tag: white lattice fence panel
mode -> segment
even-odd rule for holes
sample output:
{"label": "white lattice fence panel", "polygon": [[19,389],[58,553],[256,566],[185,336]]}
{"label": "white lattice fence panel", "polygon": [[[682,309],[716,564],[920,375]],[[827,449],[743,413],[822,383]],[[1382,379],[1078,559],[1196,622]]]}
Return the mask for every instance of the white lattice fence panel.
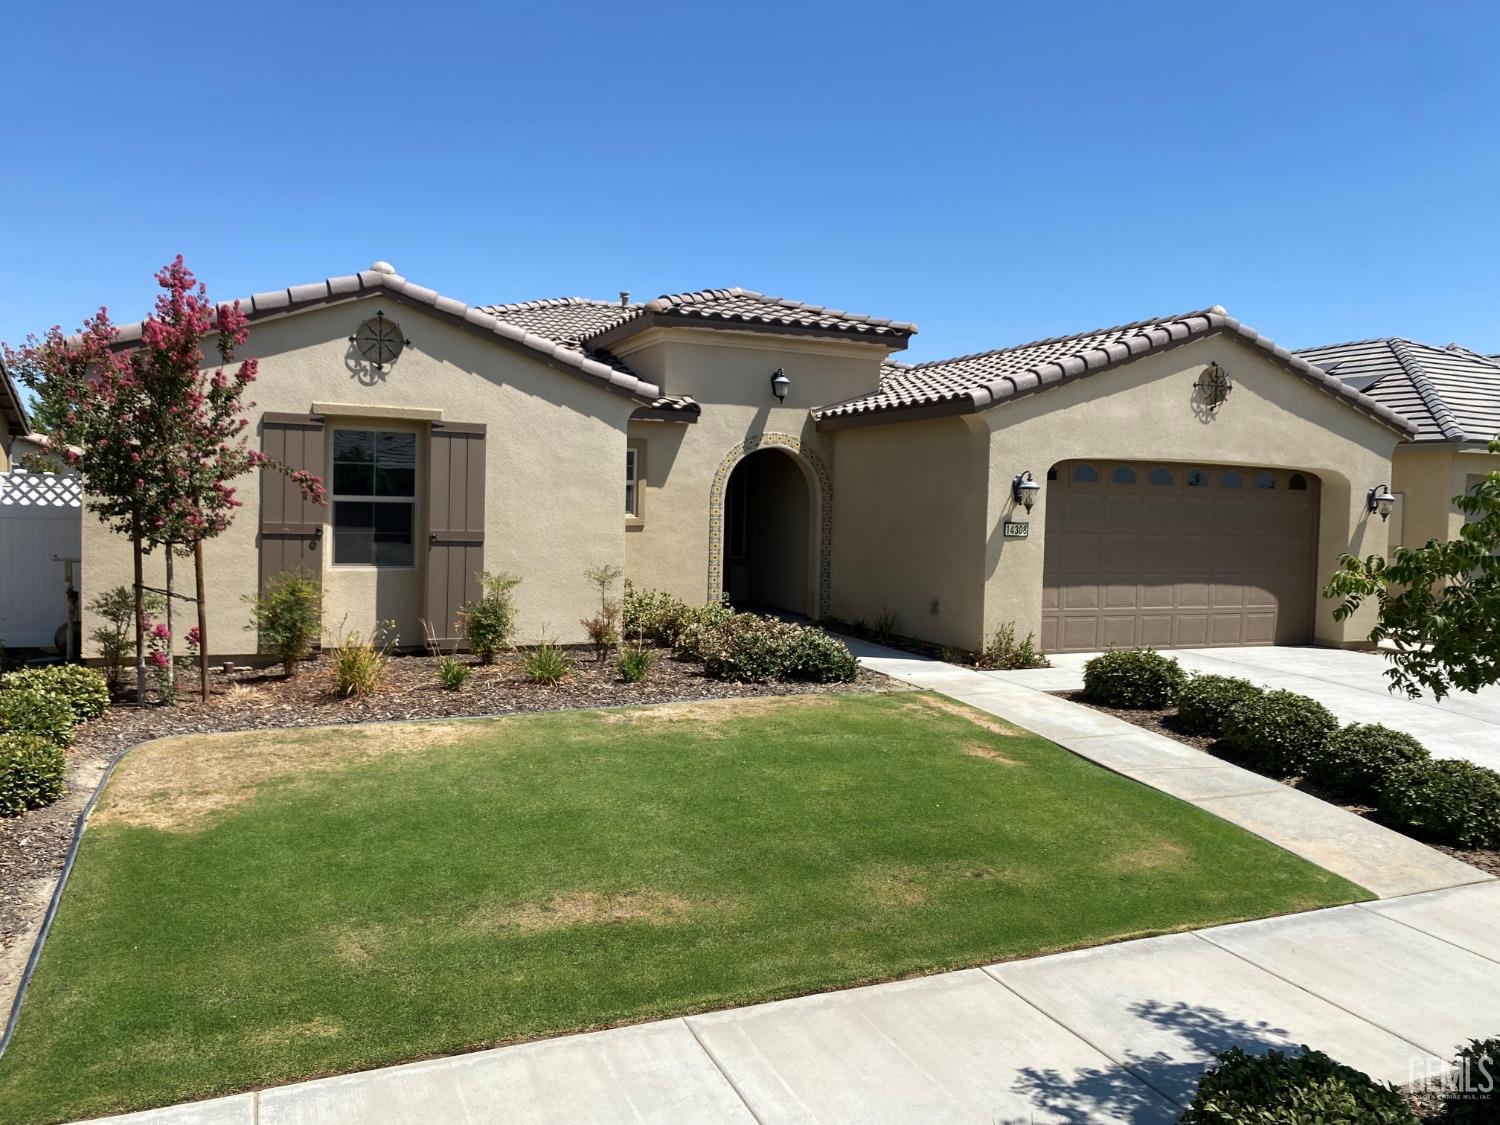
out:
{"label": "white lattice fence panel", "polygon": [[[81,491],[77,477],[61,474],[16,472],[0,475],[0,645],[29,648],[51,646],[58,628],[67,624],[65,559],[79,559],[81,550]],[[75,582],[81,580],[75,565]]]}
{"label": "white lattice fence panel", "polygon": [[0,474],[0,507],[67,508],[81,508],[81,484],[76,476],[52,473],[31,473],[18,470],[9,474]]}

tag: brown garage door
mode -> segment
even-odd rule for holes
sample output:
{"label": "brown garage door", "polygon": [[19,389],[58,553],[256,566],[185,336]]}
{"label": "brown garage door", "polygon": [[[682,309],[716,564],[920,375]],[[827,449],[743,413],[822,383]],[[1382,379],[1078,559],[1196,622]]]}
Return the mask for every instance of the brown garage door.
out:
{"label": "brown garage door", "polygon": [[1088,651],[1113,646],[1183,647],[1306,643],[1312,639],[1316,579],[1317,479],[1285,470],[1129,462],[1063,462],[1050,471],[1047,482],[1042,645],[1047,651]]}

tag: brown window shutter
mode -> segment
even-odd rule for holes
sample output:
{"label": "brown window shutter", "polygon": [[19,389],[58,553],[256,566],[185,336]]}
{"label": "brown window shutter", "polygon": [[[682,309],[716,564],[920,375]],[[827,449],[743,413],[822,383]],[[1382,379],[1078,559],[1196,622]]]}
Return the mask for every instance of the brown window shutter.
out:
{"label": "brown window shutter", "polygon": [[433,422],[430,434],[430,461],[428,506],[429,542],[423,615],[439,641],[453,643],[461,636],[460,611],[466,603],[480,597],[478,574],[483,567],[485,484],[485,425]]}
{"label": "brown window shutter", "polygon": [[[281,470],[268,468],[261,471],[260,548],[260,588],[263,593],[269,580],[282,572],[303,568],[321,584],[322,572],[322,541],[326,508],[304,498],[298,486]],[[320,416],[267,413],[262,417],[262,451],[271,459],[290,470],[305,469],[321,477],[325,474],[325,423]]]}

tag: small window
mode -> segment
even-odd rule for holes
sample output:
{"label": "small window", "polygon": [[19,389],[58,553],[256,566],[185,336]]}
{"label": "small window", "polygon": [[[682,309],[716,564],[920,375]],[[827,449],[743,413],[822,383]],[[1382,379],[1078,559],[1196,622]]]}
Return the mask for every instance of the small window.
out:
{"label": "small window", "polygon": [[1242,487],[1243,483],[1242,475],[1238,471],[1229,470],[1221,474],[1220,483],[1221,487],[1228,489],[1238,489]]}
{"label": "small window", "polygon": [[333,564],[408,568],[414,565],[413,531],[415,502],[416,434],[399,432],[338,430],[333,437]]}
{"label": "small window", "polygon": [[1098,481],[1098,475],[1096,470],[1091,464],[1081,463],[1074,467],[1072,474],[1072,481],[1077,482],[1090,483]]}
{"label": "small window", "polygon": [[1119,465],[1112,471],[1111,482],[1118,485],[1133,485],[1137,483],[1136,471],[1128,465]]}
{"label": "small window", "polygon": [[1293,474],[1290,478],[1288,484],[1289,490],[1308,490],[1308,484],[1306,477],[1301,474]]}
{"label": "small window", "polygon": [[625,514],[630,517],[639,516],[638,495],[639,484],[638,477],[639,456],[637,448],[627,448],[626,455]]}
{"label": "small window", "polygon": [[1153,469],[1150,474],[1149,481],[1152,486],[1172,486],[1174,483],[1174,478],[1172,472],[1166,468],[1160,466]]}
{"label": "small window", "polygon": [[1188,470],[1186,482],[1189,487],[1206,487],[1209,482],[1208,475],[1204,469],[1194,469]]}
{"label": "small window", "polygon": [[1264,470],[1257,473],[1255,479],[1255,487],[1258,489],[1275,490],[1276,486],[1276,477],[1273,472]]}

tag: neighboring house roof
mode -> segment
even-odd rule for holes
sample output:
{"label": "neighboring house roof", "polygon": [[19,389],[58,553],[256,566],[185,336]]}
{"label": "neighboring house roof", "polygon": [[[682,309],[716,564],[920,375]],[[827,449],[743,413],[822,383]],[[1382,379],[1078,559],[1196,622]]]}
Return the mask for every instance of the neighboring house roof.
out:
{"label": "neighboring house roof", "polygon": [[1500,361],[1456,344],[1434,346],[1393,336],[1297,350],[1298,355],[1417,424],[1417,441],[1488,442],[1500,434]]}
{"label": "neighboring house roof", "polygon": [[690,326],[744,329],[808,335],[877,339],[899,349],[918,329],[912,324],[822,307],[737,288],[728,288],[663,295],[629,310],[629,314],[602,328],[583,341],[590,346],[602,347],[654,326]]}
{"label": "neighboring house roof", "polygon": [[[659,397],[660,387],[635,375],[617,361],[604,361],[594,354],[485,311],[413,283],[396,273],[388,263],[377,262],[369,269],[355,274],[258,294],[240,300],[240,307],[252,321],[316,306],[334,304],[380,294],[402,303],[426,307],[445,317],[492,335],[497,341],[527,353],[542,362],[598,382],[610,389],[647,401]],[[142,326],[139,322],[119,328],[118,343],[128,344],[140,339]]]}
{"label": "neighboring house roof", "polygon": [[1240,339],[1264,351],[1285,368],[1379,422],[1406,435],[1414,432],[1416,426],[1388,407],[1364,395],[1245,326],[1218,306],[1204,310],[1046,339],[1008,348],[914,365],[888,362],[883,368],[879,391],[814,410],[815,419],[836,426],[868,421],[898,421],[905,417],[978,411],[1134,360],[1221,332]]}
{"label": "neighboring house roof", "polygon": [[31,432],[29,416],[19,390],[9,372],[0,363],[0,419],[4,424],[6,434],[13,436],[27,435]]}

